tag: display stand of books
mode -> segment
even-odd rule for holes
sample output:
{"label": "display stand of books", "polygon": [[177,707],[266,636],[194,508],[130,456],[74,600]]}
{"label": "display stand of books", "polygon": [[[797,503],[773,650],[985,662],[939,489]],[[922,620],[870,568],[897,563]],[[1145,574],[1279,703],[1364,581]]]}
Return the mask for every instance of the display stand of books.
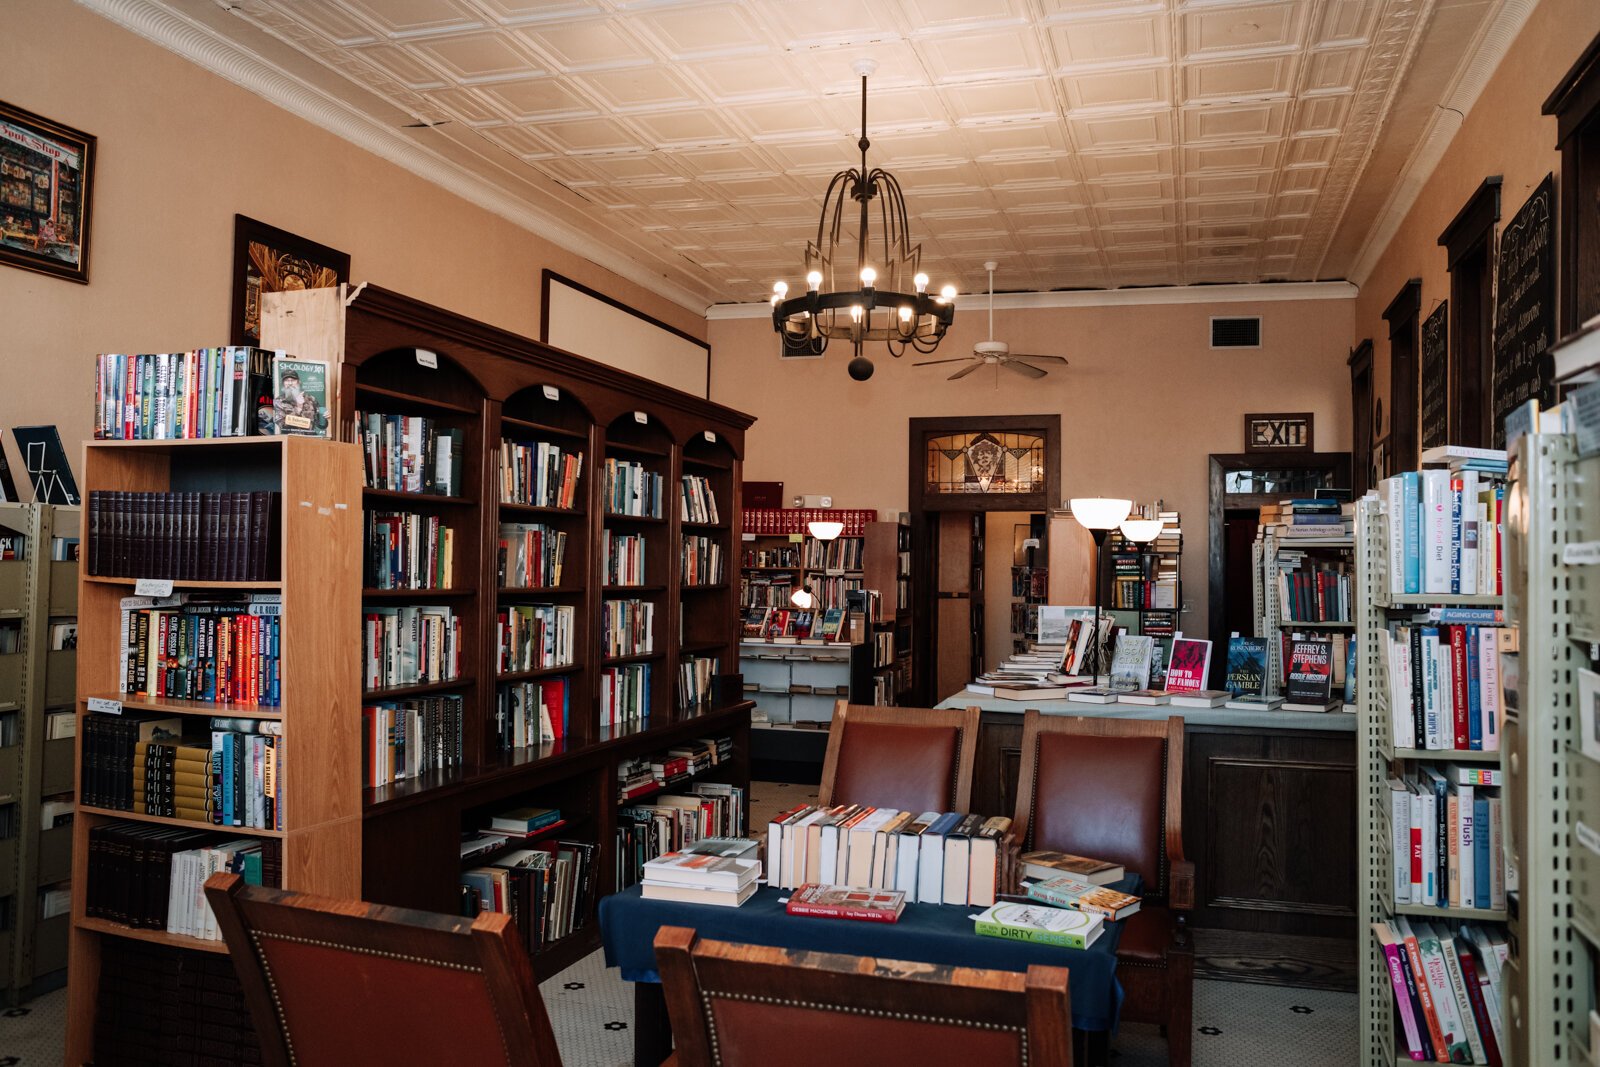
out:
{"label": "display stand of books", "polygon": [[[165,995],[160,1042],[181,1041],[213,1022],[210,1010],[175,993],[196,974],[216,972],[215,995],[236,994],[223,942],[170,931],[175,918],[169,911],[166,927],[121,922],[105,916],[106,893],[129,884],[121,868],[109,871],[90,843],[108,832],[213,831],[211,843],[242,839],[263,848],[263,879],[286,888],[345,898],[360,896],[359,645],[350,632],[360,601],[360,454],[353,445],[300,437],[250,437],[210,440],[91,442],[85,447],[83,473],[86,531],[78,590],[77,763],[80,769],[72,863],[72,919],[66,1059],[73,1064],[108,1059],[112,1050],[134,1056],[129,1029]],[[179,719],[181,736],[213,741],[213,716],[281,730],[274,743],[283,773],[273,824],[233,825],[147,813],[149,796],[124,785],[134,802],[114,808],[86,802],[85,790],[119,768],[86,764],[86,735],[146,719]],[[123,644],[125,597],[168,595],[281,598],[278,699],[194,700],[123,693],[130,653]],[[98,542],[108,543],[111,523],[102,492],[132,493],[265,492],[276,494],[277,559],[269,558],[270,541],[235,539],[259,547],[271,579],[248,581],[147,581],[140,569],[155,570],[148,551],[95,564]],[[220,538],[184,537],[169,541],[181,550],[223,549]],[[247,1024],[223,1026],[239,1049],[255,1040]],[[241,1000],[233,1019],[248,1019]]]}
{"label": "display stand of books", "polygon": [[1172,636],[1180,628],[1178,622],[1183,605],[1181,571],[1182,533],[1179,512],[1163,510],[1158,514],[1166,523],[1156,540],[1146,543],[1129,542],[1118,530],[1110,533],[1103,553],[1102,602],[1106,609],[1113,612],[1129,633],[1156,638],[1164,659]]}
{"label": "display stand of books", "polygon": [[[1479,789],[1502,800],[1502,833],[1508,828],[1514,784],[1506,780],[1506,748],[1426,748],[1424,737],[1398,747],[1395,739],[1397,715],[1413,718],[1412,707],[1395,704],[1391,697],[1393,668],[1386,652],[1389,629],[1432,609],[1499,609],[1505,604],[1502,595],[1392,592],[1393,569],[1404,565],[1390,553],[1392,521],[1383,487],[1357,502],[1355,533],[1355,613],[1358,666],[1357,786],[1358,790],[1361,1038],[1362,1062],[1375,1067],[1411,1063],[1402,1013],[1397,1011],[1394,978],[1403,974],[1404,966],[1392,971],[1377,930],[1397,931],[1399,922],[1422,923],[1464,939],[1463,921],[1504,945],[1503,926],[1509,912],[1491,889],[1487,907],[1465,907],[1413,901],[1397,903],[1397,876],[1414,875],[1419,856],[1440,854],[1431,832],[1422,844],[1410,836],[1417,823],[1405,827],[1413,871],[1397,867],[1396,795],[1431,769],[1437,769],[1438,811],[1449,811],[1461,786],[1487,778],[1507,782],[1502,789]],[[1498,860],[1491,845],[1487,874],[1502,896],[1513,891],[1514,877]],[[1441,862],[1435,869],[1439,894],[1448,905],[1456,882]],[[1495,992],[1515,986],[1509,972],[1494,964]],[[1462,858],[1450,851],[1447,866],[1465,875]],[[1558,1062],[1518,1055],[1506,1062],[1529,1063]],[[1515,565],[1508,557],[1505,572],[1509,579]],[[1262,567],[1274,566],[1269,553]]]}
{"label": "display stand of books", "polygon": [[[740,466],[748,417],[717,404],[373,286],[351,293],[331,289],[267,295],[263,302],[263,344],[336,365],[340,435],[363,442],[369,483],[363,498],[370,521],[383,511],[416,512],[449,527],[453,578],[446,588],[380,589],[366,583],[363,617],[410,609],[451,625],[456,663],[440,676],[366,689],[366,706],[428,725],[447,699],[446,738],[431,761],[385,764],[386,777],[366,773],[359,893],[369,901],[443,912],[463,907],[462,838],[483,828],[497,812],[527,805],[561,810],[561,837],[595,873],[597,888],[555,933],[535,944],[534,968],[544,979],[598,946],[595,901],[614,889],[620,839],[617,784],[637,759],[704,737],[731,738],[731,753],[711,774],[720,783],[748,786],[749,707],[738,674],[738,594],[729,576],[741,533]],[[418,477],[393,489],[373,484],[396,440],[394,426],[416,445]],[[363,649],[363,628],[351,617],[343,639]]]}
{"label": "display stand of books", "polygon": [[78,507],[0,503],[0,783],[0,905],[0,984],[13,1004],[59,983],[67,962],[69,914],[60,904],[71,875],[72,724],[76,663],[77,559],[80,519]]}
{"label": "display stand of books", "polygon": [[[1354,535],[1286,536],[1279,524],[1262,525],[1252,552],[1256,565],[1254,576],[1258,637],[1267,638],[1269,694],[1281,695],[1286,672],[1284,653],[1285,636],[1300,634],[1332,641],[1336,678],[1342,676],[1347,654],[1342,643],[1356,632],[1353,559]],[[1344,687],[1335,683],[1336,694]]]}

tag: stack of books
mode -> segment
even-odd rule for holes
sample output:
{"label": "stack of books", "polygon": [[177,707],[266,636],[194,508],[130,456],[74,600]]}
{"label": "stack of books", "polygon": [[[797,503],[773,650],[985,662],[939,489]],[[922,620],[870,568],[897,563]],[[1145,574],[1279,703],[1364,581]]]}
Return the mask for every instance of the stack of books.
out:
{"label": "stack of books", "polygon": [[1504,928],[1462,922],[1455,930],[1448,924],[1398,916],[1390,923],[1373,923],[1373,929],[1384,954],[1395,1000],[1401,1040],[1411,1060],[1486,1065],[1503,1063],[1504,1036],[1502,1018],[1509,992],[1504,988],[1503,969],[1509,955]]}
{"label": "stack of books", "polygon": [[1062,875],[1054,878],[1024,882],[1024,893],[1034,901],[1055,907],[1069,908],[1101,916],[1106,921],[1119,921],[1139,912],[1142,902],[1140,898],[1070,875]]}
{"label": "stack of books", "polygon": [[1423,765],[1403,776],[1388,779],[1395,904],[1497,911],[1506,908],[1503,815],[1499,788],[1504,781],[1500,768],[1445,764]]}
{"label": "stack of books", "polygon": [[1263,505],[1260,510],[1259,521],[1262,526],[1274,526],[1278,536],[1289,539],[1303,537],[1324,539],[1350,537],[1354,530],[1354,511],[1353,504],[1332,499],[1314,498],[1285,500],[1275,505]]}
{"label": "stack of books", "polygon": [[1499,751],[1501,719],[1506,705],[1506,689],[1500,672],[1501,656],[1515,651],[1516,631],[1501,626],[1501,609],[1435,608],[1406,623],[1395,623],[1379,633],[1394,748],[1439,751]]}
{"label": "stack of books", "polygon": [[1506,453],[1502,450],[1442,446],[1424,453],[1424,470],[1404,473],[1385,480],[1380,488],[1388,523],[1391,594],[1501,595],[1503,591],[1502,554]]}
{"label": "stack of books", "polygon": [[768,884],[794,890],[808,884],[901,891],[907,901],[981,907],[993,903],[1004,872],[1002,845],[1011,826],[1010,818],[933,812],[918,813],[858,805],[823,807],[801,805],[780,814],[768,825]]}
{"label": "stack of books", "polygon": [[[736,907],[742,904],[756,892],[762,864],[752,855],[720,855],[713,852],[691,851],[671,852],[646,861],[641,892],[646,899]],[[756,842],[750,841],[752,854]]]}
{"label": "stack of books", "polygon": [[721,783],[699,782],[684,795],[654,795],[645,803],[628,804],[618,809],[615,855],[615,885],[624,887],[637,883],[643,876],[644,863],[667,852],[714,847],[701,842],[744,840],[747,800],[744,788]]}
{"label": "stack of books", "polygon": [[489,864],[464,871],[461,876],[461,914],[471,917],[485,911],[512,915],[531,954],[587,925],[600,881],[596,866],[599,851],[596,844],[578,841],[546,839],[500,855]]}

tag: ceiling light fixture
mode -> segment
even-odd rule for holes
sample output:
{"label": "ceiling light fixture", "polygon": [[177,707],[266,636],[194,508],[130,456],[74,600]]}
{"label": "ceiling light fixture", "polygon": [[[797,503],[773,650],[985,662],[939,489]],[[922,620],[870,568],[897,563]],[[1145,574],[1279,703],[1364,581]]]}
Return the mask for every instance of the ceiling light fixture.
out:
{"label": "ceiling light fixture", "polygon": [[[920,270],[921,245],[911,243],[907,210],[899,182],[887,170],[867,167],[867,83],[877,64],[871,59],[859,59],[852,67],[861,79],[862,97],[861,166],[835,173],[824,197],[816,240],[808,243],[805,254],[806,293],[790,297],[787,283],[780,280],[774,286],[771,300],[774,326],[788,354],[822,355],[831,339],[848,340],[854,352],[848,371],[857,381],[872,377],[873,363],[861,353],[864,343],[882,341],[895,359],[903,355],[908,345],[921,354],[934,352],[953,319],[956,288],[946,285],[937,296],[928,293],[929,277]],[[854,201],[859,208],[847,210],[847,201]],[[875,213],[877,234],[871,233]]]}

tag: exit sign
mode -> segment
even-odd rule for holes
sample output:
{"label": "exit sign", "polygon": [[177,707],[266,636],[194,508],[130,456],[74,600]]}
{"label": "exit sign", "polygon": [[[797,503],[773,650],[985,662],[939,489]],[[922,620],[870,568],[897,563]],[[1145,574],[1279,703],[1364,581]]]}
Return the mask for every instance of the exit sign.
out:
{"label": "exit sign", "polygon": [[1313,451],[1313,413],[1268,413],[1263,414],[1246,414],[1245,419],[1245,452]]}

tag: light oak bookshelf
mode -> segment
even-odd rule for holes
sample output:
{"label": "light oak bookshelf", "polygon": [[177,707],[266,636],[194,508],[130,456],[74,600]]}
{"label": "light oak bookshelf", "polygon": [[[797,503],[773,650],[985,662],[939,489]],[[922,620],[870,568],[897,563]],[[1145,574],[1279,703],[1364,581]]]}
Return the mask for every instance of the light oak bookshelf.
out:
{"label": "light oak bookshelf", "polygon": [[[272,838],[280,844],[281,887],[344,898],[359,897],[361,826],[358,643],[351,639],[349,621],[358,615],[360,587],[360,457],[355,446],[326,440],[290,437],[170,442],[91,442],[84,447],[84,494],[98,490],[158,491],[270,489],[281,493],[280,581],[259,583],[173,582],[173,591],[225,590],[281,593],[284,619],[281,641],[281,708],[188,701],[122,699],[119,690],[120,600],[133,593],[133,581],[82,576],[78,587],[79,619],[77,762],[80,766],[89,697],[121,701],[126,711],[192,716],[196,733],[208,731],[210,716],[274,719],[283,722],[283,831],[215,826],[222,835]],[[119,938],[211,953],[225,952],[224,945],[156,930],[135,929],[86,914],[90,829],[106,824],[139,823],[207,829],[207,824],[80,805],[76,805],[66,1060],[72,1063],[92,1061],[104,942]]]}

